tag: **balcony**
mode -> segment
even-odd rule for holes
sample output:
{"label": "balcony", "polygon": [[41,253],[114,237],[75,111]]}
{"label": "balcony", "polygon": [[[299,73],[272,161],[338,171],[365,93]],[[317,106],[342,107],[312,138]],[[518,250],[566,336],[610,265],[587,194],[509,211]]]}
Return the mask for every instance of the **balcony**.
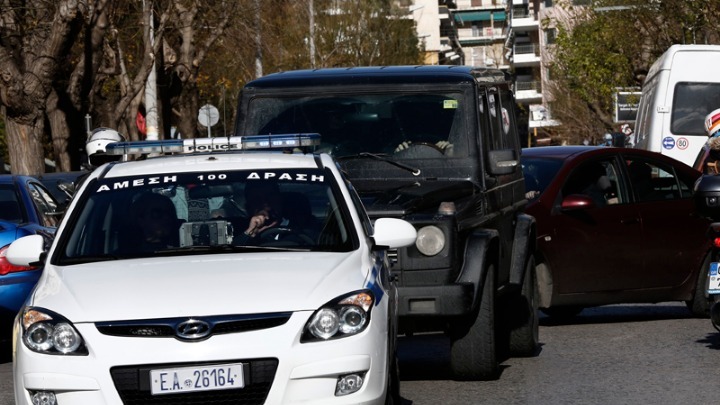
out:
{"label": "balcony", "polygon": [[542,101],[541,85],[539,81],[515,81],[515,97],[517,102],[523,104],[538,103]]}
{"label": "balcony", "polygon": [[471,28],[461,28],[457,30],[458,34],[458,39],[463,46],[491,43],[497,41],[505,41],[506,36],[502,28],[490,28],[492,27],[478,28],[475,27]]}
{"label": "balcony", "polygon": [[510,23],[511,29],[516,32],[520,32],[535,31],[539,29],[539,24],[537,20],[534,15],[529,13],[526,9],[515,8],[512,12],[512,17]]}
{"label": "balcony", "polygon": [[535,44],[523,44],[521,45],[515,45],[513,48],[513,58],[512,62],[514,66],[519,67],[525,67],[540,66],[541,59],[540,57],[539,46]]}

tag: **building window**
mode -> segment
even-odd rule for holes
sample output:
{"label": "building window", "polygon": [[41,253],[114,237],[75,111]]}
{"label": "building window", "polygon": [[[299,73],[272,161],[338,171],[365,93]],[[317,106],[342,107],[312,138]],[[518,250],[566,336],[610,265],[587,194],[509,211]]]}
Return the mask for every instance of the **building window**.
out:
{"label": "building window", "polygon": [[555,28],[552,28],[544,30],[545,34],[545,36],[546,42],[545,40],[546,45],[550,45],[555,44],[557,32]]}

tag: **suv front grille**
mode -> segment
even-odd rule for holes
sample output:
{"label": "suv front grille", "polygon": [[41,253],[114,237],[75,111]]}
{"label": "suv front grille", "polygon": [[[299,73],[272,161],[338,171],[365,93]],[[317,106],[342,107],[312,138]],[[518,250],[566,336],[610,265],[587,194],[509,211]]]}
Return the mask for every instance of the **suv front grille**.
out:
{"label": "suv front grille", "polygon": [[241,404],[248,405],[263,404],[271,387],[278,365],[278,359],[255,359],[251,360],[233,360],[223,361],[223,363],[244,363],[245,373],[245,387],[240,389],[218,390],[172,394],[152,395],[150,388],[150,370],[157,369],[218,364],[218,362],[161,364],[151,365],[114,367],[110,370],[112,378],[118,393],[124,405],[202,405],[207,404],[220,405]]}
{"label": "suv front grille", "polygon": [[389,249],[388,248],[387,253],[388,260],[391,265],[394,265],[398,263],[398,250],[396,249]]}

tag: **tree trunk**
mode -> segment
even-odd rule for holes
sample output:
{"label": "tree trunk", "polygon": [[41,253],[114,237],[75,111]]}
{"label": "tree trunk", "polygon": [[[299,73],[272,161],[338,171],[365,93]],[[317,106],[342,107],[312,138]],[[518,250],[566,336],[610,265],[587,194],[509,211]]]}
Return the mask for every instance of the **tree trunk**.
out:
{"label": "tree trunk", "polygon": [[178,122],[178,130],[183,138],[207,137],[207,128],[202,129],[206,132],[200,133],[198,128],[197,119],[199,107],[198,90],[194,81],[189,81],[184,83],[181,91],[174,104],[179,113]]}
{"label": "tree trunk", "polygon": [[22,119],[11,114],[7,114],[6,108],[3,107],[3,114],[6,118],[5,122],[6,128],[6,138],[10,160],[11,172],[15,174],[38,176],[45,172],[44,157],[41,135],[44,131],[44,126],[43,115],[40,111],[36,111],[34,120]]}
{"label": "tree trunk", "polygon": [[57,93],[53,90],[48,98],[46,105],[46,110],[49,121],[52,138],[53,155],[55,160],[56,166],[55,170],[58,172],[71,171],[71,160],[68,153],[69,137],[69,128],[65,112],[59,108],[59,102]]}

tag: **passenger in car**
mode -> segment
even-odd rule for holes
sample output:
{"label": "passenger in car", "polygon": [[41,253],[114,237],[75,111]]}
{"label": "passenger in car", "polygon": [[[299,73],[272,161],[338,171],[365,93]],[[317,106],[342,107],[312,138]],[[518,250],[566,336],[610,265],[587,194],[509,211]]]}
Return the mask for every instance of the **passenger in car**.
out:
{"label": "passenger in car", "polygon": [[141,195],[133,201],[130,208],[130,212],[134,228],[138,231],[140,235],[135,235],[140,250],[147,251],[159,250],[170,247],[177,247],[179,244],[179,229],[180,221],[178,220],[175,207],[170,198],[156,193],[148,192]]}
{"label": "passenger in car", "polygon": [[608,198],[608,193],[611,189],[612,185],[607,175],[604,166],[600,163],[594,161],[579,168],[578,170],[570,180],[565,188],[564,195],[573,194],[582,194],[591,198],[597,207],[604,207],[609,203]]}
{"label": "passenger in car", "polygon": [[639,201],[650,201],[666,199],[668,194],[655,190],[653,185],[652,168],[645,162],[635,160],[629,164],[628,169],[630,176],[630,181],[633,188]]}

